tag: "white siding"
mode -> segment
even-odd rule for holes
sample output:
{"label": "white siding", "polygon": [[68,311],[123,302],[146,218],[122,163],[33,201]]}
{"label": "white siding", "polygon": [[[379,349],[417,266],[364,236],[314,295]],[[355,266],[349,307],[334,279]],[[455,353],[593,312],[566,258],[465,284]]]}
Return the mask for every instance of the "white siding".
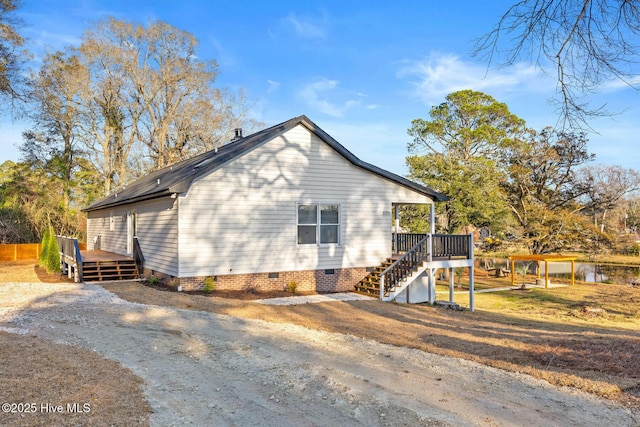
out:
{"label": "white siding", "polygon": [[[123,208],[109,209],[89,212],[87,223],[87,249],[90,250],[94,249],[94,243],[97,236],[99,236],[100,242],[100,249],[111,252],[126,255],[126,251],[127,225],[126,221],[127,209]],[[113,215],[113,231],[110,230],[110,223]]]}
{"label": "white siding", "polygon": [[[301,125],[193,183],[188,193],[180,198],[180,219],[179,234],[180,256],[180,277],[374,266],[378,264],[391,253],[391,219],[392,203],[432,203],[429,198],[354,166]],[[297,245],[296,203],[339,203],[341,207],[341,244],[324,247],[313,245]]]}
{"label": "white siding", "polygon": [[178,265],[179,261],[178,242],[178,205],[176,199],[164,198],[146,202],[136,206],[138,223],[137,230],[137,235],[140,246],[145,259],[145,267],[174,276],[178,276]]}
{"label": "white siding", "polygon": [[[89,212],[87,226],[87,249],[93,249],[94,236],[100,235],[101,249],[107,251],[126,255],[127,249],[127,224],[126,217],[129,212],[135,210],[137,217],[137,235],[140,246],[145,259],[145,267],[157,271],[174,276],[178,276],[178,217],[176,200],[167,197],[116,208],[112,210],[108,209],[93,212]],[[114,230],[110,232],[110,215],[112,211],[115,215]]]}

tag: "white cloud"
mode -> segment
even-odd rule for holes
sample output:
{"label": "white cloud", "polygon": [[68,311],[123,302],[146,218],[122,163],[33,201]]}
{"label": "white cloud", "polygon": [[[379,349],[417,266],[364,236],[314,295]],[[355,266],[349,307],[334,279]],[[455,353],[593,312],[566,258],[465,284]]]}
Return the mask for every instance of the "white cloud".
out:
{"label": "white cloud", "polygon": [[619,79],[613,79],[609,81],[602,84],[600,88],[600,92],[605,93],[618,92],[616,91],[631,89],[637,89],[640,85],[640,77],[636,76],[625,80]]}
{"label": "white cloud", "polygon": [[[360,100],[352,99],[352,92],[341,90],[339,87],[339,81],[325,78],[319,78],[304,86],[298,93],[298,96],[305,102],[312,107],[325,114],[335,117],[343,117],[345,112],[349,109],[360,104]],[[329,100],[330,97],[334,99],[341,99],[338,101],[333,101]]]}
{"label": "white cloud", "polygon": [[281,85],[281,83],[273,80],[268,79],[270,80],[267,80],[268,86],[269,84],[267,91],[268,93],[272,93],[276,91]]}
{"label": "white cloud", "polygon": [[403,61],[397,74],[398,78],[410,80],[417,90],[417,95],[427,104],[433,104],[441,102],[446,95],[456,91],[468,89],[486,92],[493,96],[503,96],[508,93],[516,91],[545,92],[552,93],[554,89],[554,83],[532,65],[516,64],[512,67],[500,70],[489,70],[483,65],[464,61],[456,55],[435,53],[423,60]]}
{"label": "white cloud", "polygon": [[300,37],[312,39],[322,38],[326,38],[326,23],[324,19],[320,22],[315,21],[307,18],[302,18],[297,16],[293,13],[291,13],[286,17],[285,21],[291,25],[294,30]]}

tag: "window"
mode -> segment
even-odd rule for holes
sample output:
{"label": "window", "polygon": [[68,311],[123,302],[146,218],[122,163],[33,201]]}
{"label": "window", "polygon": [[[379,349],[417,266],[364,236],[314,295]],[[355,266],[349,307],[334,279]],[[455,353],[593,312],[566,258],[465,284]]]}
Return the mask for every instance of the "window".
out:
{"label": "window", "polygon": [[336,244],[339,243],[339,205],[321,205],[320,213],[321,218],[320,231],[320,243],[332,243]]}
{"label": "window", "polygon": [[298,205],[298,244],[315,244],[317,241],[317,205]]}
{"label": "window", "polygon": [[299,204],[297,212],[298,244],[335,244],[339,244],[340,228],[340,205],[336,204]]}

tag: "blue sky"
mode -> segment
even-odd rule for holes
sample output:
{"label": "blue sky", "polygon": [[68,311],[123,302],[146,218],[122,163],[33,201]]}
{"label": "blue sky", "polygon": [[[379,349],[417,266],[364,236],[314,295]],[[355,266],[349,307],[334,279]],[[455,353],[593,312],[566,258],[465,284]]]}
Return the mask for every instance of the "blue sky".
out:
{"label": "blue sky", "polygon": [[[537,129],[557,123],[555,108],[548,100],[556,94],[553,69],[548,77],[526,62],[502,69],[488,69],[487,64],[471,56],[474,39],[489,31],[513,0],[487,2],[454,0],[446,3],[430,1],[222,1],[58,0],[25,0],[18,12],[28,26],[21,31],[29,40],[29,49],[35,54],[34,67],[43,52],[79,44],[81,35],[94,22],[109,16],[142,23],[161,20],[193,34],[200,42],[199,56],[203,59],[215,59],[219,65],[218,85],[235,89],[242,88],[253,102],[252,117],[268,126],[304,114],[363,160],[402,175],[406,173],[404,160],[407,155],[408,130],[414,118],[427,118],[430,107],[443,102],[446,95],[456,90],[467,89],[482,91],[507,104],[512,112],[526,120],[530,127]],[[612,118],[603,118],[590,123],[599,134],[591,134],[589,147],[600,163],[635,168],[640,154],[640,95],[634,89],[611,83],[593,97],[594,105],[606,103],[609,110],[621,113]],[[20,159],[15,147],[28,124],[4,119],[0,125],[0,162]]]}

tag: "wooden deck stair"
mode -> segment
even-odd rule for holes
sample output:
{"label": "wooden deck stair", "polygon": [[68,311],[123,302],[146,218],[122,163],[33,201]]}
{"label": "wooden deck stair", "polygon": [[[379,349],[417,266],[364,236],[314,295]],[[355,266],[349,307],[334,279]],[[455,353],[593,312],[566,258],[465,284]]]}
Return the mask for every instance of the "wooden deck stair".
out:
{"label": "wooden deck stair", "polygon": [[373,295],[380,296],[380,274],[391,265],[396,261],[392,258],[388,258],[378,266],[376,266],[372,272],[368,273],[368,275],[355,285],[355,292],[367,295]]}
{"label": "wooden deck stair", "polygon": [[85,261],[82,263],[83,271],[83,280],[87,282],[94,281],[103,281],[130,280],[137,279],[139,275],[138,269],[134,260],[132,259],[127,259],[125,260],[107,260]]}
{"label": "wooden deck stair", "polygon": [[[362,294],[380,296],[380,275],[389,267],[396,262],[397,258],[388,258],[378,266],[357,284],[355,286],[354,292]],[[411,278],[417,273],[424,269],[424,262],[421,262],[414,265],[406,271],[406,275],[402,276],[396,285],[386,292],[384,296],[387,297],[403,289],[406,285],[408,280],[412,282]]]}

